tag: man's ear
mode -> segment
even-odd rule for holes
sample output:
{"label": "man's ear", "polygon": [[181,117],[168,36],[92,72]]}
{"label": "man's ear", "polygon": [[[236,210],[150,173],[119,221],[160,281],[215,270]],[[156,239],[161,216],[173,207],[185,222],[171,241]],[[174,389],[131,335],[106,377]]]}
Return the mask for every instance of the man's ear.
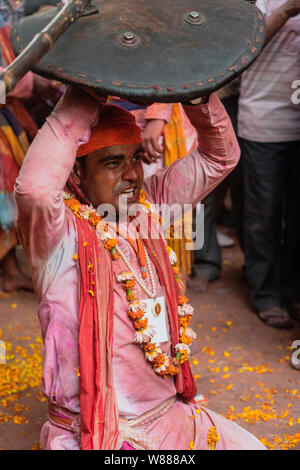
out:
{"label": "man's ear", "polygon": [[80,186],[82,178],[82,169],[79,160],[76,160],[73,169],[73,179],[76,185]]}

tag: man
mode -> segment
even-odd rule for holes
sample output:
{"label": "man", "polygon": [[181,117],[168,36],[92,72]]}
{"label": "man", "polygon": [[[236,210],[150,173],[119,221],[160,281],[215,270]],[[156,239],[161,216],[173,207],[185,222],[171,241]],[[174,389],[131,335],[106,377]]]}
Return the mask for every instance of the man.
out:
{"label": "man", "polygon": [[[190,120],[198,131],[199,149],[143,181],[142,154],[140,131],[130,113],[112,105],[103,105],[104,99],[93,97],[82,90],[69,88],[33,142],[21,170],[15,189],[19,213],[20,236],[32,266],[34,286],[40,302],[39,315],[45,347],[42,388],[49,401],[49,416],[41,431],[41,444],[44,449],[220,449],[263,448],[259,441],[241,428],[214,413],[196,406],[192,401],[196,393],[195,383],[187,361],[190,341],[195,336],[188,327],[193,309],[180,294],[161,233],[161,224],[150,203],[196,203],[215,187],[238,162],[239,149],[229,120],[217,97],[212,95],[207,104],[183,106]],[[130,208],[139,201],[138,225],[130,224],[126,235],[127,218],[120,214],[125,200]],[[100,205],[103,213],[115,210],[119,216],[118,224],[100,217],[94,210]],[[72,176],[68,182],[76,196],[64,200],[62,192],[72,171]],[[161,325],[155,330],[153,326],[155,321]]]}
{"label": "man", "polygon": [[243,74],[240,91],[238,125],[243,158],[245,215],[244,220],[245,269],[253,304],[261,320],[271,327],[288,328],[293,325],[290,316],[300,321],[300,253],[298,216],[300,209],[299,183],[300,179],[300,106],[292,100],[293,84],[299,77],[300,31],[300,0],[258,0],[257,5],[266,15],[267,29],[266,46],[257,61]]}

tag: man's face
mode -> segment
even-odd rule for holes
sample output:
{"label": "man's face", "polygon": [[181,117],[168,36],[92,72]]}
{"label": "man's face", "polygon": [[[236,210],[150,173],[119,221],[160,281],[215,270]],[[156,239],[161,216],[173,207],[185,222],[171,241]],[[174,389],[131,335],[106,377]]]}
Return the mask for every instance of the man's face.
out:
{"label": "man's face", "polygon": [[138,202],[139,195],[143,182],[142,154],[143,150],[141,144],[125,144],[121,145],[112,146],[93,152],[86,157],[84,165],[79,162],[80,174],[80,187],[93,205],[97,207],[101,204],[112,204],[118,214],[119,208],[119,196],[126,197],[128,206]]}

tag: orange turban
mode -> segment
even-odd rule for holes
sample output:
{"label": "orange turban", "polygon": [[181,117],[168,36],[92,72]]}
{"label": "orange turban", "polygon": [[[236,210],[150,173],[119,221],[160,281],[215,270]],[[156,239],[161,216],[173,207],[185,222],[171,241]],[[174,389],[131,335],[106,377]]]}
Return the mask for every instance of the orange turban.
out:
{"label": "orange turban", "polygon": [[124,109],[118,106],[110,104],[105,104],[102,109],[99,115],[99,123],[92,128],[90,138],[88,142],[83,144],[78,147],[77,158],[88,154],[100,149],[116,145],[141,143],[141,135],[140,128],[136,125],[134,116]]}

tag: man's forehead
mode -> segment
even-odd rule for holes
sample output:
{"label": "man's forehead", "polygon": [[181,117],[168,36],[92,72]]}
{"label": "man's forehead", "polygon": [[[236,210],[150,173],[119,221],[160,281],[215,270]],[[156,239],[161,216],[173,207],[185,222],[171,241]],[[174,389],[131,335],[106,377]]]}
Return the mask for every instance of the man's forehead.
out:
{"label": "man's forehead", "polygon": [[100,160],[105,158],[108,156],[120,156],[124,155],[124,156],[137,153],[141,151],[142,150],[142,146],[139,142],[135,144],[125,144],[115,145],[103,148],[93,152],[94,153],[92,153],[88,155],[93,156],[96,158],[100,159]]}

